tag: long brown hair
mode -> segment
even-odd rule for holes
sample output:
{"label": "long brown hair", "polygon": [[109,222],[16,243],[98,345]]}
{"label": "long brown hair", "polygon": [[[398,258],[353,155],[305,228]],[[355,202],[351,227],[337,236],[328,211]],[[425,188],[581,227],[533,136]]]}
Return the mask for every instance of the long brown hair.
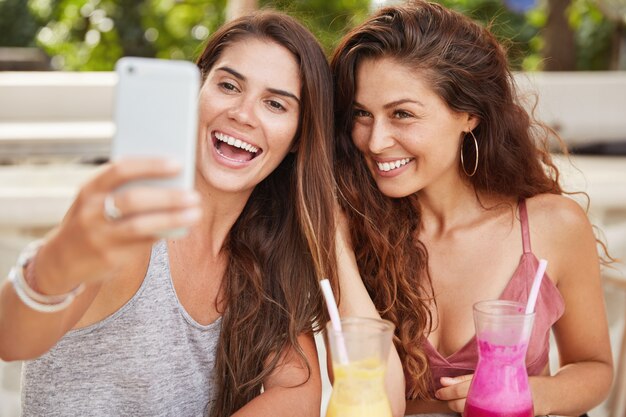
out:
{"label": "long brown hair", "polygon": [[[525,198],[542,193],[562,193],[558,180],[558,173],[547,152],[550,130],[534,120],[518,101],[513,77],[508,66],[505,50],[488,30],[463,15],[436,4],[418,0],[406,5],[383,8],[345,36],[335,52],[331,64],[335,83],[336,175],[344,209],[350,221],[351,236],[362,276],[371,296],[383,316],[397,324],[396,344],[405,369],[408,398],[427,398],[431,380],[427,359],[420,347],[423,336],[431,330],[432,320],[429,305],[432,301],[432,287],[428,271],[428,253],[418,238],[420,227],[420,209],[416,195],[395,199],[385,197],[378,189],[361,155],[351,140],[352,116],[356,85],[355,79],[358,66],[364,59],[389,58],[419,73],[452,110],[476,116],[481,122],[473,131],[480,147],[477,173],[468,179],[477,192]],[[464,151],[464,160],[474,162],[476,157],[472,146]]]}
{"label": "long brown hair", "polygon": [[298,352],[304,364],[311,370],[296,339],[300,333],[313,331],[326,320],[318,279],[325,276],[336,280],[333,204],[334,200],[332,127],[333,109],[331,75],[325,55],[313,35],[293,18],[277,12],[263,11],[231,22],[223,26],[211,38],[197,62],[204,79],[223,51],[232,44],[251,37],[277,43],[291,52],[299,64],[301,83],[299,125],[294,139],[298,150],[288,154],[275,171],[255,187],[243,211],[230,231],[225,246],[229,259],[223,283],[220,305],[224,305],[221,335],[217,351],[216,381],[220,386],[211,412],[211,416],[226,416],[232,414],[260,393],[263,380],[275,369],[282,353],[291,348]]}

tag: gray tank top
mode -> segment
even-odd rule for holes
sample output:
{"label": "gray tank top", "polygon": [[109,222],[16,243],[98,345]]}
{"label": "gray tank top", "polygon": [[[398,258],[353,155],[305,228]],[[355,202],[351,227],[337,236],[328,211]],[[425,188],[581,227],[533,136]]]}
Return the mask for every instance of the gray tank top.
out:
{"label": "gray tank top", "polygon": [[160,416],[204,416],[210,408],[215,390],[214,377],[215,352],[221,329],[221,318],[209,325],[200,325],[184,309],[176,296],[170,274],[166,241],[160,241],[153,246],[148,272],[140,288],[126,304],[110,316],[90,326],[68,332],[50,351],[35,360],[24,362],[22,378],[22,417],[107,416],[155,417]]}

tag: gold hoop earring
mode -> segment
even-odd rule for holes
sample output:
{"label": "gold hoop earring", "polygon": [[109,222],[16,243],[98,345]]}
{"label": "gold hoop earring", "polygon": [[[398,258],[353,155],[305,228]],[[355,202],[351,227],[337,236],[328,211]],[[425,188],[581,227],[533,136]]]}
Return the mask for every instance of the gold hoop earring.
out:
{"label": "gold hoop earring", "polygon": [[[471,129],[468,131],[464,137],[462,143],[460,155],[462,169],[467,176],[470,177],[474,176],[477,171],[478,163],[478,158],[479,152],[477,140]],[[464,161],[463,152],[465,141],[466,136],[468,132],[472,137],[474,142],[475,152],[475,161],[473,169],[470,174],[465,166]]]}

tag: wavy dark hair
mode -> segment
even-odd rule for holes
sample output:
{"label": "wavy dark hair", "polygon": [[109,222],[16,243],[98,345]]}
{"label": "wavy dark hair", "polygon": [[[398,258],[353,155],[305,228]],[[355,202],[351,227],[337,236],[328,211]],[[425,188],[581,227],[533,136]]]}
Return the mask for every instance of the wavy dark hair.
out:
{"label": "wavy dark hair", "polygon": [[293,348],[311,371],[297,340],[299,334],[316,331],[327,319],[318,283],[318,278],[325,277],[336,280],[334,233],[333,126],[332,82],[329,65],[322,49],[312,34],[293,18],[278,12],[263,11],[233,21],[221,27],[209,40],[197,62],[204,79],[225,49],[237,42],[252,38],[279,44],[292,53],[299,65],[301,83],[299,123],[295,139],[298,151],[288,154],[275,171],[255,187],[244,209],[228,235],[224,248],[229,258],[218,305],[224,305],[221,334],[217,354],[216,377],[219,384],[216,400],[211,411],[212,416],[228,416],[260,394],[263,380],[275,369],[282,353]]}
{"label": "wavy dark hair", "polygon": [[[476,116],[480,122],[473,131],[479,144],[478,169],[474,176],[467,177],[478,195],[484,193],[524,198],[543,193],[561,194],[562,190],[558,183],[558,172],[549,155],[548,142],[554,132],[535,120],[520,102],[504,48],[489,31],[462,14],[425,1],[415,1],[408,4],[383,8],[345,36],[335,51],[331,64],[335,86],[336,163],[335,172],[344,210],[348,215],[352,240],[363,279],[379,311],[397,326],[395,342],[404,366],[408,398],[427,398],[431,380],[427,359],[421,348],[423,337],[431,331],[433,322],[429,306],[434,300],[428,268],[428,252],[418,238],[420,227],[420,208],[417,195],[394,199],[384,196],[378,189],[360,153],[351,140],[352,114],[356,87],[356,71],[363,60],[388,58],[420,74],[451,110]],[[464,151],[464,160],[474,162],[476,157],[472,146]]]}

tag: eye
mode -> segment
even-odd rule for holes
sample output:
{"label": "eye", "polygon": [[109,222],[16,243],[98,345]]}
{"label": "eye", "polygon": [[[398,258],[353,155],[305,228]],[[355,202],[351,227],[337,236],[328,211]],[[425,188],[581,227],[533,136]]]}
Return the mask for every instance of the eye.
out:
{"label": "eye", "polygon": [[368,112],[364,110],[360,109],[354,109],[353,114],[353,118],[360,118],[371,117],[371,114]]}
{"label": "eye", "polygon": [[221,89],[226,92],[239,92],[239,89],[233,84],[227,81],[222,81],[224,82],[219,82],[218,85],[220,88]]}
{"label": "eye", "polygon": [[266,102],[269,107],[273,110],[280,111],[285,111],[286,109],[281,103],[275,100],[267,100]]}
{"label": "eye", "polygon": [[402,110],[397,110],[393,112],[393,117],[397,119],[404,119],[413,117],[414,116],[410,113],[406,111]]}

